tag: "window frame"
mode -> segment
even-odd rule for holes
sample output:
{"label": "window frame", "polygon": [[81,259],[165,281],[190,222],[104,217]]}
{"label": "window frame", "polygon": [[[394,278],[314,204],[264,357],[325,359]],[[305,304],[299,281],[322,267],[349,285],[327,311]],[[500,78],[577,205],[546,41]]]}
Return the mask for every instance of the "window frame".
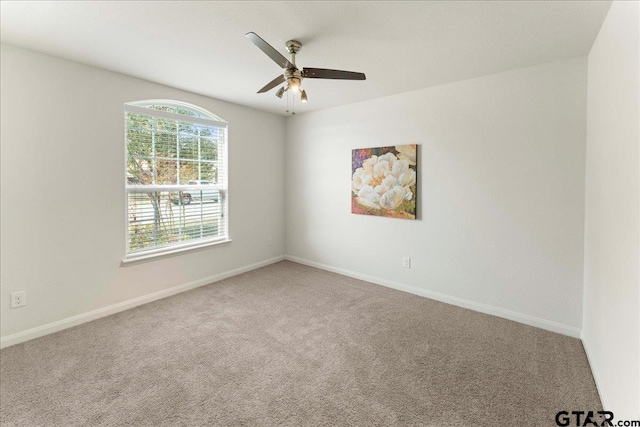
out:
{"label": "window frame", "polygon": [[[228,158],[228,123],[216,115],[200,107],[188,103],[172,100],[157,99],[124,103],[123,127],[124,131],[124,163],[125,167],[124,180],[125,215],[125,254],[122,260],[123,265],[177,254],[188,251],[231,242],[228,217],[229,205],[228,189],[229,185]],[[127,117],[129,113],[185,122],[224,129],[224,138],[217,144],[218,162],[218,183],[205,186],[206,191],[218,191],[221,210],[220,219],[223,223],[224,231],[223,235],[200,238],[193,241],[185,241],[133,251],[130,248],[130,223],[129,200],[130,194],[135,193],[183,191],[204,191],[202,185],[184,184],[156,184],[148,185],[130,184],[128,174],[128,162],[129,158]],[[162,106],[182,108],[198,115],[194,116],[158,110],[152,106]]]}

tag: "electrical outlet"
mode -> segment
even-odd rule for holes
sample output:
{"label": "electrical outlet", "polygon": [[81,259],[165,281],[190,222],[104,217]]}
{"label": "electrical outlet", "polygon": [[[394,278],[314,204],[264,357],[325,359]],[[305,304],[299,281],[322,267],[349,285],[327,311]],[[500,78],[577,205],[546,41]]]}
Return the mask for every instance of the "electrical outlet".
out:
{"label": "electrical outlet", "polygon": [[407,268],[407,269],[411,268],[411,258],[409,257],[403,257],[402,262],[402,264],[403,268]]}
{"label": "electrical outlet", "polygon": [[266,242],[266,246],[270,247],[271,245],[272,247],[273,242],[271,237],[267,237]]}
{"label": "electrical outlet", "polygon": [[21,291],[17,292],[11,293],[11,309],[16,308],[24,306],[26,306],[26,291]]}

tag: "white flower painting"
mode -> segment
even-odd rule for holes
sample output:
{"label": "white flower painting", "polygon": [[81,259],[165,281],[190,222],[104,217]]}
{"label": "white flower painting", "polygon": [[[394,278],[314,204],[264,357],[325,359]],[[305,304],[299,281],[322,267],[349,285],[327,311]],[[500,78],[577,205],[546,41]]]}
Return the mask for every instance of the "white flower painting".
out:
{"label": "white flower painting", "polygon": [[384,147],[356,149],[352,150],[352,213],[411,219],[416,219],[417,155],[416,154],[417,144]]}

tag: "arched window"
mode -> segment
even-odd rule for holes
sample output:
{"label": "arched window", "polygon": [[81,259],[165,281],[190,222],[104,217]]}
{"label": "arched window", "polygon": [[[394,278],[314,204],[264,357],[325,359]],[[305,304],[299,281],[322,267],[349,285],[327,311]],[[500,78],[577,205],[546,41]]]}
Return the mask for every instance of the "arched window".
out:
{"label": "arched window", "polygon": [[127,201],[127,244],[125,260],[134,260],[196,246],[201,246],[229,240],[227,213],[227,123],[218,117],[198,107],[180,102],[163,100],[138,102],[125,104],[126,179],[125,190]]}

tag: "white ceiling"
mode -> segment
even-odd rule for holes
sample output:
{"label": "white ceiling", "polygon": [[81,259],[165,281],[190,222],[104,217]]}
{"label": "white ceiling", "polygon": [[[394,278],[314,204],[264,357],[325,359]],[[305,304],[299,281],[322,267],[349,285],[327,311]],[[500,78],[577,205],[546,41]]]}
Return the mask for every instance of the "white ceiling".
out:
{"label": "white ceiling", "polygon": [[340,69],[367,73],[367,81],[304,80],[303,85],[309,96],[309,103],[295,105],[298,113],[322,109],[551,61],[588,54],[610,5],[610,1],[543,1],[525,2],[444,1],[314,2],[110,1],[33,2],[4,0],[0,2],[1,38],[4,42],[278,114],[285,114],[286,100],[275,98],[273,90],[265,94],[256,94],[257,90],[281,73],[281,69],[244,37],[246,32],[255,32],[286,56],[285,41],[294,37],[304,45],[297,56],[297,66]]}

